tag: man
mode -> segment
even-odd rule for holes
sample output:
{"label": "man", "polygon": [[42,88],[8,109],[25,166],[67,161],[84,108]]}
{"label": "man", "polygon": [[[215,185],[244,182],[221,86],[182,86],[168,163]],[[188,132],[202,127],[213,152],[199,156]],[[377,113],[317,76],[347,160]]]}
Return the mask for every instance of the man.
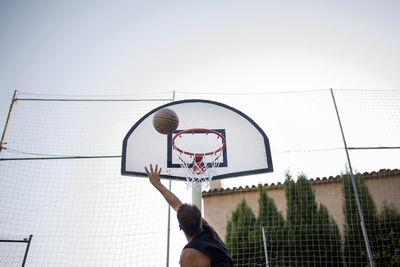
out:
{"label": "man", "polygon": [[158,171],[158,165],[156,165],[154,171],[151,163],[150,166],[150,170],[145,166],[145,170],[149,177],[151,183],[163,196],[172,208],[176,211],[180,229],[183,231],[188,241],[188,243],[183,250],[180,257],[180,265],[183,267],[229,267],[233,266],[233,262],[229,253],[223,242],[211,226],[201,216],[200,210],[195,205],[184,204],[170,191],[160,182],[159,174],[161,173],[161,167]]}

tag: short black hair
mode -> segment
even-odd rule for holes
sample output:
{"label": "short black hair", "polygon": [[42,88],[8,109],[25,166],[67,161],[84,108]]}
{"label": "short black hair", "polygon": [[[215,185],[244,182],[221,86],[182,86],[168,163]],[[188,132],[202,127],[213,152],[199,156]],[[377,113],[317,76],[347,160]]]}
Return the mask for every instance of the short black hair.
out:
{"label": "short black hair", "polygon": [[179,208],[177,212],[177,218],[180,225],[185,233],[190,236],[194,236],[194,235],[199,233],[202,229],[202,225],[201,212],[197,206],[188,204],[182,204]]}

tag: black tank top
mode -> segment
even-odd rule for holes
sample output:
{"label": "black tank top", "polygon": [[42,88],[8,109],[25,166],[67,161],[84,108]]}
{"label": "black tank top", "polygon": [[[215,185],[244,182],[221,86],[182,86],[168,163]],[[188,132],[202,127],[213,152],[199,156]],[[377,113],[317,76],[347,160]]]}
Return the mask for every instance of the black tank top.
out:
{"label": "black tank top", "polygon": [[219,237],[215,230],[207,224],[203,224],[203,231],[193,238],[183,249],[190,248],[196,249],[202,252],[211,258],[211,267],[234,267],[233,262],[231,257],[226,247],[223,242]]}

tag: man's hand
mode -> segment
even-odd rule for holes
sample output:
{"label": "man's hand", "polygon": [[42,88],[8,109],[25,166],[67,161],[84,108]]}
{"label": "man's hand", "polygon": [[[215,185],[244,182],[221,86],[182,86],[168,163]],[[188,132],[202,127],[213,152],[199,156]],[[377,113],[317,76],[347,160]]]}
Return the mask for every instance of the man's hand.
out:
{"label": "man's hand", "polygon": [[160,175],[162,169],[160,168],[158,171],[158,165],[156,164],[154,171],[153,168],[152,164],[150,164],[150,171],[148,170],[146,166],[145,165],[145,170],[148,175],[150,181],[153,186],[156,186],[160,184],[160,179],[159,175]]}
{"label": "man's hand", "polygon": [[151,163],[150,166],[150,172],[146,166],[145,165],[145,170],[148,175],[149,179],[151,183],[156,189],[160,191],[160,192],[172,208],[177,212],[178,208],[182,205],[182,202],[170,191],[160,182],[160,179],[161,167],[158,171],[158,165],[156,165],[154,171]]}

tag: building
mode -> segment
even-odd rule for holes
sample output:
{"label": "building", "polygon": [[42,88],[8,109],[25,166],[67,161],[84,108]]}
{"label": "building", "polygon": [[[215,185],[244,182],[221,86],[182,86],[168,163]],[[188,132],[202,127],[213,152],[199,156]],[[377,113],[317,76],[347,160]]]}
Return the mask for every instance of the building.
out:
{"label": "building", "polygon": [[[218,188],[218,181],[215,181],[210,190],[202,193],[204,204],[204,216],[208,222],[212,225],[221,237],[225,239],[227,221],[231,218],[233,212],[244,197],[254,213],[258,216],[258,203],[259,195],[257,186],[228,189]],[[384,202],[391,203],[400,211],[400,170],[397,169],[393,170],[381,170],[378,172],[364,173],[363,175],[368,188],[378,210],[382,209]],[[343,206],[344,198],[342,190],[341,176],[326,178],[318,178],[310,180],[314,189],[315,197],[318,204],[322,204],[328,209],[329,213],[337,224],[343,234],[344,221]],[[273,198],[278,209],[286,219],[286,201],[284,188],[282,183],[267,185],[266,183],[264,186],[268,195]]]}

